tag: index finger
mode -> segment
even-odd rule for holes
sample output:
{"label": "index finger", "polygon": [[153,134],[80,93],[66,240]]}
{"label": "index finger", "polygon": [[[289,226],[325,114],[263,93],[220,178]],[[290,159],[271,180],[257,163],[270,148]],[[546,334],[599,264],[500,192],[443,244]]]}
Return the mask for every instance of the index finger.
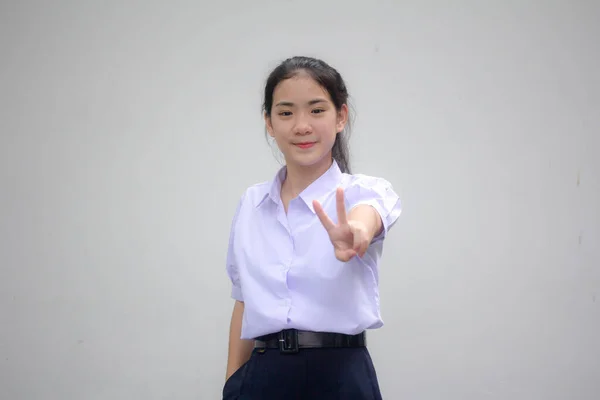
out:
{"label": "index finger", "polygon": [[344,197],[344,192],[342,188],[338,188],[336,192],[336,204],[338,219],[338,224],[347,224],[347,218]]}
{"label": "index finger", "polygon": [[313,206],[316,213],[319,219],[326,230],[327,231],[328,231],[335,227],[335,225],[331,219],[327,216],[323,208],[320,203],[316,200],[313,200]]}

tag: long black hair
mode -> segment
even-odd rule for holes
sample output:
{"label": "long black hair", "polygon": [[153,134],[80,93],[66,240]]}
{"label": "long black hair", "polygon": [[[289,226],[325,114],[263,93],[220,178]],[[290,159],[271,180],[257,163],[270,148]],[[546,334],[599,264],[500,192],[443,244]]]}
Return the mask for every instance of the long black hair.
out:
{"label": "long black hair", "polygon": [[[285,60],[274,69],[270,74],[266,82],[264,93],[263,111],[270,119],[273,102],[273,94],[276,87],[281,81],[293,77],[301,72],[307,72],[323,89],[327,91],[338,113],[344,104],[348,105],[348,91],[345,83],[338,71],[323,61],[316,58],[297,56]],[[350,167],[348,141],[348,137],[350,133],[350,117],[348,120],[345,129],[337,134],[332,150],[332,157],[338,164],[342,172],[350,173]]]}

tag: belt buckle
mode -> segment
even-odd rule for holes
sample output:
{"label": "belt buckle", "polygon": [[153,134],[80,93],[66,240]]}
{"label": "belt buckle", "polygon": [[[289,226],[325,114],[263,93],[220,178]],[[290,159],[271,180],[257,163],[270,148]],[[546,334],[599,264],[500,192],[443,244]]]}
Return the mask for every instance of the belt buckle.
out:
{"label": "belt buckle", "polygon": [[279,349],[281,353],[288,354],[294,354],[299,352],[298,331],[294,329],[287,330],[282,330],[279,334]]}

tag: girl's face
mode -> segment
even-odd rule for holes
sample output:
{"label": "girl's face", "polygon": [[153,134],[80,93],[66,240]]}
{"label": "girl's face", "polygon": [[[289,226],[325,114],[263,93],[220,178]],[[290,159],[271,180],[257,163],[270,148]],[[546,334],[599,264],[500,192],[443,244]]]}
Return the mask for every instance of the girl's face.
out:
{"label": "girl's face", "polygon": [[331,152],[337,134],[343,130],[347,121],[348,109],[345,104],[338,113],[327,91],[323,88],[307,74],[302,73],[278,83],[273,94],[273,106],[271,112],[271,117],[266,117],[267,130],[270,136],[274,138],[285,158],[287,166],[308,167],[327,165],[331,162]]}

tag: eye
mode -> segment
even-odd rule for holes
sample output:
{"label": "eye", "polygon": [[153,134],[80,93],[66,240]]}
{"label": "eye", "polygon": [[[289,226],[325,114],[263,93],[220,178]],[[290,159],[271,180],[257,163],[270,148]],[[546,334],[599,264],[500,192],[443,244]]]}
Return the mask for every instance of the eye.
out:
{"label": "eye", "polygon": [[319,114],[325,112],[325,110],[323,109],[314,109],[312,112],[316,114]]}
{"label": "eye", "polygon": [[289,111],[282,111],[277,114],[280,116],[290,116],[292,113]]}

